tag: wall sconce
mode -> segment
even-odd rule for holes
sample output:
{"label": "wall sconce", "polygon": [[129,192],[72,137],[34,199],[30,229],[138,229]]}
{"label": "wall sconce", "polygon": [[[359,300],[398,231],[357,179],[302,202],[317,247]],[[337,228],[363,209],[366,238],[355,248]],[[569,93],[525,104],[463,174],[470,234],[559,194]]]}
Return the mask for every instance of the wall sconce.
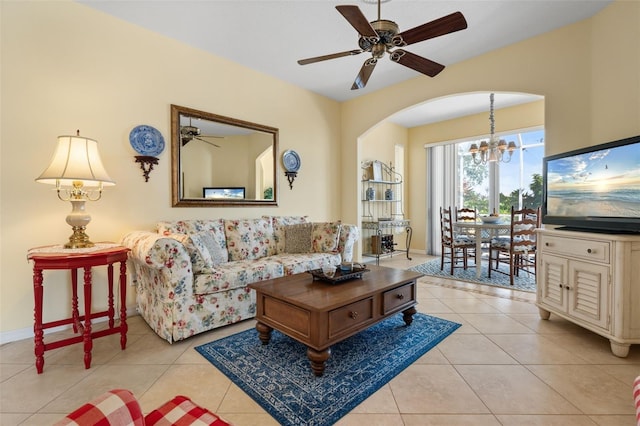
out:
{"label": "wall sconce", "polygon": [[145,177],[145,182],[148,182],[150,173],[153,169],[153,166],[158,164],[159,159],[155,157],[151,156],[135,156],[135,162],[140,164],[141,170],[142,168],[144,179]]}
{"label": "wall sconce", "polygon": [[66,218],[66,222],[72,227],[73,233],[64,247],[68,249],[92,247],[94,246],[85,232],[86,227],[91,220],[91,216],[85,211],[85,200],[96,201],[100,199],[103,187],[116,184],[108,175],[99,156],[97,141],[79,136],[79,129],[76,136],[59,136],[57,146],[50,164],[44,172],[37,178],[36,182],[56,185],[58,198],[63,201],[70,201],[72,205],[72,211]]}
{"label": "wall sconce", "polygon": [[301,161],[299,155],[294,150],[288,150],[283,153],[282,159],[285,170],[285,175],[289,183],[290,189],[292,189],[294,179],[296,178],[301,165]]}
{"label": "wall sconce", "polygon": [[144,125],[140,125],[132,129],[129,135],[130,145],[141,155],[135,156],[135,162],[140,164],[146,182],[148,182],[150,173],[153,169],[153,166],[158,164],[159,159],[155,157],[163,151],[165,146],[164,139],[160,132],[152,126]]}

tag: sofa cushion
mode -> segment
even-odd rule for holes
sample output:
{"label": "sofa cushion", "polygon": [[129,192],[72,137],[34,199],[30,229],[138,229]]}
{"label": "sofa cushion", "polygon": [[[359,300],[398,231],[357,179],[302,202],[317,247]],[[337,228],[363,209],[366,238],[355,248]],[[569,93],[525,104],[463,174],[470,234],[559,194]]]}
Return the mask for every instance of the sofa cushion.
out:
{"label": "sofa cushion", "polygon": [[156,224],[156,229],[158,233],[167,236],[173,234],[193,234],[204,231],[216,231],[214,230],[224,231],[224,219],[216,219],[214,220],[191,220],[169,221],[161,221]]}
{"label": "sofa cushion", "polygon": [[263,219],[245,219],[231,220],[227,219],[225,222],[225,232],[230,261],[259,259],[271,255],[275,253],[275,245],[273,233],[273,228],[271,220]]}
{"label": "sofa cushion", "polygon": [[[203,269],[212,268],[220,264],[228,261],[228,252],[226,249],[226,244],[224,235],[223,233],[220,239],[214,232],[208,231],[203,231],[189,236],[193,245],[198,251],[203,259],[204,265]],[[220,241],[222,237],[222,242]]]}
{"label": "sofa cushion", "polygon": [[280,262],[283,267],[284,275],[291,275],[301,273],[320,268],[325,265],[338,265],[341,261],[341,256],[337,253],[319,253],[291,254],[284,253],[270,257],[270,259]]}
{"label": "sofa cushion", "polygon": [[285,236],[285,253],[310,253],[312,250],[312,237],[313,225],[310,223],[302,223],[300,224],[284,226]]}
{"label": "sofa cushion", "polygon": [[210,270],[204,270],[202,273],[195,275],[194,284],[194,293],[200,295],[204,295],[227,290],[244,287],[251,283],[268,279],[280,277],[284,275],[283,265],[271,257],[267,257],[255,260],[249,260],[233,261],[221,264],[217,267]]}
{"label": "sofa cushion", "polygon": [[308,223],[308,216],[263,216],[263,218],[267,219],[272,221],[273,230],[276,249],[276,254],[285,252],[285,234],[284,227],[291,225],[304,223]]}
{"label": "sofa cushion", "polygon": [[313,252],[320,253],[337,252],[341,222],[337,221],[335,222],[317,222],[313,223],[313,234],[312,236]]}

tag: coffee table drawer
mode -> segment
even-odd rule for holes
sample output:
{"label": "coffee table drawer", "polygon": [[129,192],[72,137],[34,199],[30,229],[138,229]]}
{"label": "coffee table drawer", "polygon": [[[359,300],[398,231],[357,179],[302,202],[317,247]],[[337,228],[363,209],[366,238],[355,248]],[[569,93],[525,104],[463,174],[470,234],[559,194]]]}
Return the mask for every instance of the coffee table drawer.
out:
{"label": "coffee table drawer", "polygon": [[392,290],[386,291],[383,295],[383,310],[382,314],[385,315],[404,306],[413,304],[416,298],[415,288],[417,283],[414,282],[398,287]]}
{"label": "coffee table drawer", "polygon": [[329,339],[351,329],[356,328],[361,324],[372,320],[374,311],[373,306],[373,298],[367,298],[353,303],[329,312]]}

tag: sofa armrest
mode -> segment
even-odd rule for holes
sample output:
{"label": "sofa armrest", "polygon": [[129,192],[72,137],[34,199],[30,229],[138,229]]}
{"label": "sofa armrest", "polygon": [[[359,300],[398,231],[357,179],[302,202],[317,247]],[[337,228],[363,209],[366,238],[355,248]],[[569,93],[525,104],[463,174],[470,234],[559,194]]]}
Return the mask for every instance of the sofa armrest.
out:
{"label": "sofa armrest", "polygon": [[122,389],[115,389],[107,392],[80,407],[57,422],[53,426],[88,426],[105,424],[120,425],[129,425],[144,426],[144,418],[139,403],[130,391]]}
{"label": "sofa armrest", "polygon": [[359,238],[360,234],[359,229],[356,225],[348,224],[342,224],[341,227],[339,238],[338,250],[342,257],[342,262],[352,262],[354,249],[355,244]]}
{"label": "sofa armrest", "polygon": [[146,231],[134,231],[125,235],[121,240],[121,244],[130,249],[130,258],[138,263],[154,269],[171,268],[178,267],[191,269],[191,260],[189,254],[178,235],[174,236],[165,236],[157,233]]}

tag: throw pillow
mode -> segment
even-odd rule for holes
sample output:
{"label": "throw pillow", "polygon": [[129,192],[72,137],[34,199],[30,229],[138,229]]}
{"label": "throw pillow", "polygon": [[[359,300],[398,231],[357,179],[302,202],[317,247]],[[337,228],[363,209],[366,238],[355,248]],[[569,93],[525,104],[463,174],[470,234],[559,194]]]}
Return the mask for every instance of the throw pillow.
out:
{"label": "throw pillow", "polygon": [[214,267],[222,263],[227,262],[228,258],[228,253],[223,248],[219,242],[215,237],[213,233],[209,232],[203,232],[197,234],[201,239],[202,243],[207,250],[210,257],[211,262],[210,266]]}
{"label": "throw pillow", "polygon": [[313,252],[320,253],[328,253],[337,251],[339,240],[339,236],[341,224],[340,220],[335,222],[319,222],[313,223],[313,237],[312,235]]}
{"label": "throw pillow", "polygon": [[303,223],[305,224],[289,225],[284,227],[285,235],[285,253],[308,253],[312,251],[312,235],[313,225],[310,223]]}
{"label": "throw pillow", "polygon": [[309,223],[307,216],[263,216],[263,218],[268,220],[272,222],[276,251],[277,254],[285,252],[285,240],[284,227],[290,225],[304,223]]}

